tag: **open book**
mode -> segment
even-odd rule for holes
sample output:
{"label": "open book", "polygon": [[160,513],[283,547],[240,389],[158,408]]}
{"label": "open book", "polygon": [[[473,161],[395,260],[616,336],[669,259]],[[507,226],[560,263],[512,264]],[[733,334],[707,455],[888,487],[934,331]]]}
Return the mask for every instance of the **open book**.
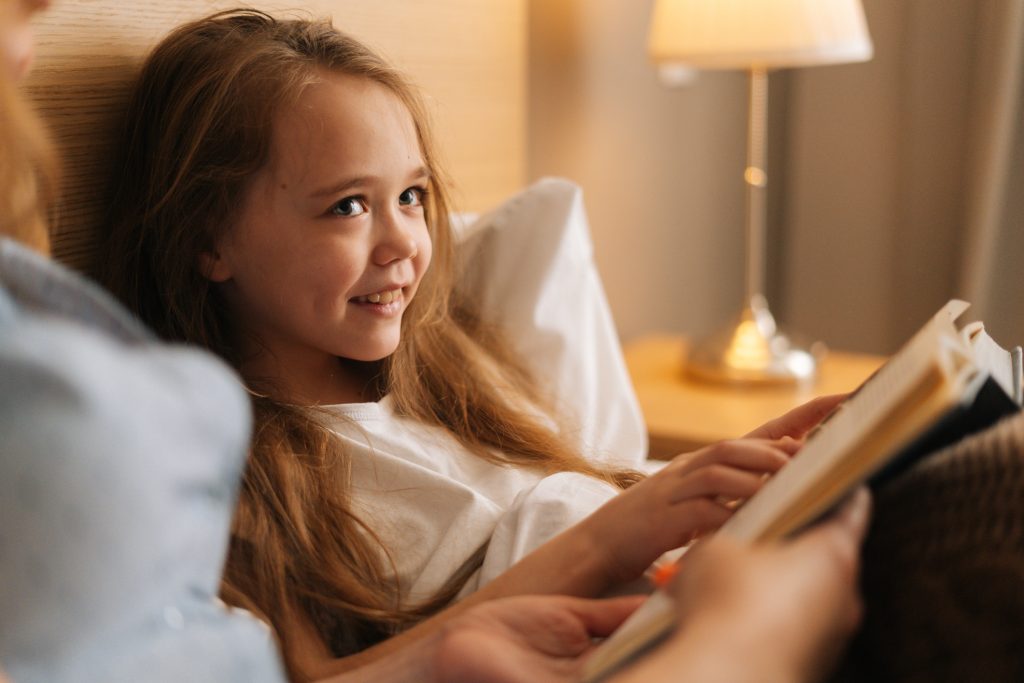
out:
{"label": "open book", "polygon": [[[718,533],[746,542],[776,540],[795,532],[823,516],[859,484],[869,480],[874,486],[920,457],[990,425],[1002,417],[1019,410],[1022,399],[1021,347],[1007,351],[994,342],[978,322],[957,329],[955,322],[969,304],[954,299],[944,306],[912,339],[813,431],[798,454],[733,515]],[[672,629],[676,609],[671,598],[658,590],[593,654],[584,673],[584,681],[597,681]]]}

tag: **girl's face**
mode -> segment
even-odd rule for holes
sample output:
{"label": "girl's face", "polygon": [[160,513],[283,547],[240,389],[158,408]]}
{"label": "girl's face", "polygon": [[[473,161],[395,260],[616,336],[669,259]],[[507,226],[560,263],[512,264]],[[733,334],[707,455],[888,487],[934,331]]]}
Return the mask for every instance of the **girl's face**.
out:
{"label": "girl's face", "polygon": [[0,65],[7,75],[17,80],[26,74],[31,64],[33,53],[33,37],[29,21],[35,13],[43,10],[50,5],[50,0],[0,0]]}
{"label": "girl's face", "polygon": [[271,357],[279,372],[318,372],[339,357],[371,362],[393,354],[400,340],[400,322],[431,260],[431,242],[425,219],[423,202],[429,177],[411,115],[399,98],[386,88],[366,78],[324,73],[321,81],[307,88],[297,103],[277,116],[270,162],[255,177],[226,236],[212,253],[201,257],[209,278],[221,283],[236,323],[259,341],[258,355]]}

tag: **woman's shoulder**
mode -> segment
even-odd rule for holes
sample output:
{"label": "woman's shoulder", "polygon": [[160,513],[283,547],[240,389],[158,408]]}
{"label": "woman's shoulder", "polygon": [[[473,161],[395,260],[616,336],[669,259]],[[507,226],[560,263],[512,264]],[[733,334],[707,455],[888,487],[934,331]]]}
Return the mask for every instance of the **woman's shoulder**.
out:
{"label": "woman's shoulder", "polygon": [[[10,629],[0,624],[0,646],[12,671],[49,672],[33,680],[71,680],[50,674],[73,661],[100,672],[103,661],[79,662],[76,654],[85,642],[115,642],[117,634],[147,632],[165,653],[172,647],[191,651],[193,660],[212,666],[215,656],[187,643],[199,633],[211,644],[236,639],[265,654],[266,677],[222,676],[220,680],[279,680],[271,646],[258,633],[223,616],[214,606],[240,474],[245,461],[250,425],[248,401],[239,381],[224,364],[207,353],[159,342],[111,299],[82,277],[10,243],[0,243],[0,448],[0,576],[0,608]],[[52,643],[45,660],[34,657],[37,643]],[[144,661],[152,649],[135,648],[131,661]],[[81,680],[111,680],[98,674]]]}
{"label": "woman's shoulder", "polygon": [[151,419],[174,427],[178,416],[193,421],[215,420],[229,427],[233,441],[242,441],[248,430],[248,402],[234,373],[221,361],[204,351],[160,342],[97,284],[9,240],[0,239],[0,372],[7,395],[17,395],[26,400],[37,395],[44,410],[59,410],[58,398],[73,399],[78,407],[88,407],[90,419],[124,423]]}
{"label": "woman's shoulder", "polygon": [[11,239],[0,236],[0,321],[10,322],[18,311],[39,315],[59,316],[99,330],[124,341],[147,342],[154,337],[144,326],[101,287],[87,278]]}

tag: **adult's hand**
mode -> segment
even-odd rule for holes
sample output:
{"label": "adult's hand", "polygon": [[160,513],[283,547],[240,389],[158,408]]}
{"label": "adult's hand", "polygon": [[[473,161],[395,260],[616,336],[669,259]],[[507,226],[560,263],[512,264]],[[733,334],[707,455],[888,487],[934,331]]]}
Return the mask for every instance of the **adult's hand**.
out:
{"label": "adult's hand", "polygon": [[600,600],[593,600],[560,596],[525,596],[492,601],[475,607],[449,622],[440,638],[434,662],[435,681],[446,683],[565,683],[578,680],[583,660],[594,649],[593,638],[607,636],[643,601],[641,596]]}
{"label": "adult's hand", "polygon": [[678,602],[680,630],[662,646],[615,679],[616,683],[698,680],[707,683],[782,683],[818,680],[833,663],[859,622],[862,607],[856,589],[859,566],[859,548],[866,530],[870,505],[867,490],[861,490],[835,517],[820,524],[788,543],[746,546],[724,538],[713,538],[699,545],[687,556],[685,569],[679,573],[672,589]]}

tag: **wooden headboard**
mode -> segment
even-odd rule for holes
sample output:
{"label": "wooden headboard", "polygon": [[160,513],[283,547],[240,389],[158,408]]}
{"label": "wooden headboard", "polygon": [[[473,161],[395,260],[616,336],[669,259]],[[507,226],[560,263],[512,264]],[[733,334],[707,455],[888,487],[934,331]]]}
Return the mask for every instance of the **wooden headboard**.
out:
{"label": "wooden headboard", "polygon": [[[519,188],[525,178],[526,64],[526,0],[297,0],[291,4],[255,1],[250,6],[276,13],[331,17],[337,27],[363,40],[412,76],[428,98],[446,166],[455,180],[454,199],[458,210],[480,211]],[[54,255],[75,267],[88,268],[94,256],[95,237],[101,229],[106,178],[119,115],[126,102],[129,86],[147,52],[171,27],[217,10],[238,6],[238,2],[214,0],[61,0],[39,19],[36,29],[38,50],[35,67],[27,83],[28,92],[51,131],[63,159],[64,178],[54,237]]]}

